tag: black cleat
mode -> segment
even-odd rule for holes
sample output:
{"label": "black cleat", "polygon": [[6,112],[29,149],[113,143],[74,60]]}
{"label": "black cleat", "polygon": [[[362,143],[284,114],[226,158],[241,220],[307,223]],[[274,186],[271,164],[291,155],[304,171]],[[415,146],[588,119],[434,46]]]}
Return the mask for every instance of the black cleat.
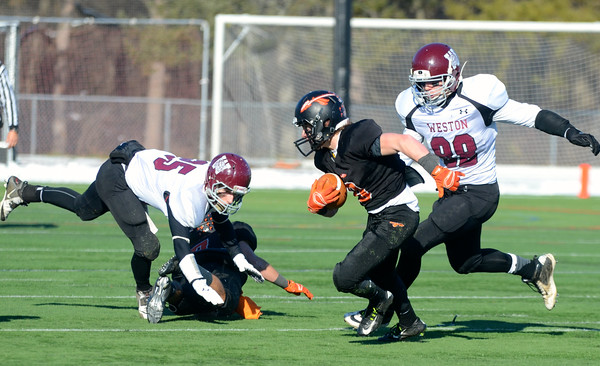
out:
{"label": "black cleat", "polygon": [[396,342],[404,340],[410,337],[417,336],[423,336],[425,332],[426,328],[426,324],[417,318],[413,324],[409,328],[402,329],[399,323],[393,326],[388,333],[378,339],[379,341],[384,342]]}
{"label": "black cleat", "polygon": [[357,334],[360,336],[367,336],[371,334],[378,329],[381,325],[385,314],[391,306],[393,302],[393,298],[392,292],[386,291],[384,299],[380,301],[377,305],[372,307],[370,305],[365,314],[357,330]]}
{"label": "black cleat", "polygon": [[177,256],[173,256],[159,268],[158,272],[159,276],[163,277],[169,274],[171,274],[177,270],[179,266],[179,260],[178,262]]}

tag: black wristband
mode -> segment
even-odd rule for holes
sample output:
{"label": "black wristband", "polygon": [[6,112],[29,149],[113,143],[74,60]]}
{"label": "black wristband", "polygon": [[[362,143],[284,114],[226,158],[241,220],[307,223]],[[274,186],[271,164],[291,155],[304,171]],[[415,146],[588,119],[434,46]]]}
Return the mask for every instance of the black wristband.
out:
{"label": "black wristband", "polygon": [[433,154],[429,153],[418,160],[417,163],[423,167],[430,175],[439,164],[439,158]]}

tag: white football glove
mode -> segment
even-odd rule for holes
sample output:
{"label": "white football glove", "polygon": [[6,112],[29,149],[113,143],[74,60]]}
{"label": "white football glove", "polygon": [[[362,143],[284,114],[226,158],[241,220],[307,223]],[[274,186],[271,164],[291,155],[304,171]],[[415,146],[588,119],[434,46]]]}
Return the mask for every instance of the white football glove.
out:
{"label": "white football glove", "polygon": [[260,272],[253,266],[249,263],[243,254],[239,253],[233,259],[234,263],[238,268],[240,272],[246,272],[250,276],[257,282],[260,283],[264,282],[264,278]]}
{"label": "white football glove", "polygon": [[191,284],[195,291],[204,299],[212,304],[216,305],[220,305],[224,303],[224,302],[220,295],[206,283],[206,279],[202,278],[198,278],[200,279],[193,280]]}

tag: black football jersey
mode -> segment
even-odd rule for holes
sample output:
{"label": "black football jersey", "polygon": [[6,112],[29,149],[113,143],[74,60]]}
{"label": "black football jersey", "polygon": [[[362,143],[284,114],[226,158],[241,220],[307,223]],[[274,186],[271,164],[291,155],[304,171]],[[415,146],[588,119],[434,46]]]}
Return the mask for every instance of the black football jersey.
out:
{"label": "black football jersey", "polygon": [[379,208],[387,202],[401,193],[406,186],[404,178],[405,165],[398,154],[383,156],[374,156],[371,152],[371,146],[382,133],[381,127],[372,119],[366,119],[351,124],[341,131],[337,150],[335,153],[327,149],[321,149],[316,152],[314,158],[315,167],[326,173],[336,173],[341,177],[347,187],[358,198],[360,203],[369,211]]}

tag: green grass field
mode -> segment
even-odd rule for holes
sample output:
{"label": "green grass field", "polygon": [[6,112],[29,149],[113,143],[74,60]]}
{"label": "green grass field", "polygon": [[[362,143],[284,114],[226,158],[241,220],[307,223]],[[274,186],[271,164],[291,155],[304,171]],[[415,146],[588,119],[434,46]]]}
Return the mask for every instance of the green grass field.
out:
{"label": "green grass field", "polygon": [[[521,283],[520,277],[503,274],[456,275],[447,262],[443,246],[433,249],[423,260],[423,270],[409,292],[414,307],[429,329],[421,340],[380,345],[375,337],[359,338],[342,320],[343,313],[364,308],[366,301],[335,291],[331,277],[332,269],[359,240],[366,220],[365,212],[352,198],[331,220],[307,213],[305,205],[307,191],[255,190],[245,199],[243,208],[233,218],[251,223],[260,239],[257,253],[276,267],[283,275],[307,286],[315,296],[314,301],[294,296],[269,283],[248,283],[243,290],[261,307],[264,314],[259,320],[236,319],[207,322],[165,314],[160,324],[149,324],[138,317],[130,264],[132,248],[109,214],[91,222],[82,222],[71,213],[43,203],[18,208],[6,222],[0,223],[0,333],[3,365],[178,364],[241,365],[598,365],[600,358],[600,199],[503,196],[497,214],[484,226],[483,245],[528,257],[552,251],[558,260],[555,276],[560,296],[555,310],[547,311],[540,296]],[[156,210],[151,211],[163,246],[159,259],[153,263],[153,280],[157,269],[173,252],[166,219]],[[435,195],[419,195],[423,219],[428,214]],[[86,187],[74,186],[80,192]]]}

